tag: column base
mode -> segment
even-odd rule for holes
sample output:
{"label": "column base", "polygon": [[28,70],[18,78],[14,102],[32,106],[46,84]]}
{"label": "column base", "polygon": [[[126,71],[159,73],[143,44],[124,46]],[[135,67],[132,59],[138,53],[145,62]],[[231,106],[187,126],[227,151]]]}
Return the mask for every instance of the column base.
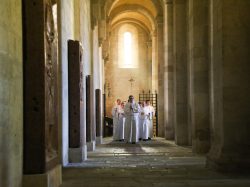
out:
{"label": "column base", "polygon": [[237,149],[233,148],[226,148],[228,149],[222,148],[220,150],[219,146],[217,147],[212,148],[207,156],[207,160],[206,165],[207,167],[215,170],[223,172],[238,173],[249,173],[250,165],[250,159],[249,161],[250,154],[249,150],[246,148],[241,147],[241,151],[238,147]]}
{"label": "column base", "polygon": [[209,152],[210,146],[210,142],[208,141],[192,140],[192,151],[195,153],[201,154],[205,154]]}
{"label": "column base", "polygon": [[56,167],[50,170],[44,174],[37,174],[27,175],[23,175],[23,187],[59,187],[62,183],[62,172],[61,165],[57,165]]}
{"label": "column base", "polygon": [[69,163],[80,163],[86,160],[87,160],[87,147],[86,145],[80,148],[69,148]]}
{"label": "column base", "polygon": [[98,144],[102,144],[103,140],[103,137],[101,135],[100,137],[96,137],[96,142],[97,146]]}
{"label": "column base", "polygon": [[96,142],[94,141],[90,142],[87,142],[87,151],[94,151],[95,149]]}
{"label": "column base", "polygon": [[168,140],[174,140],[175,138],[174,132],[172,131],[165,131],[165,139]]}

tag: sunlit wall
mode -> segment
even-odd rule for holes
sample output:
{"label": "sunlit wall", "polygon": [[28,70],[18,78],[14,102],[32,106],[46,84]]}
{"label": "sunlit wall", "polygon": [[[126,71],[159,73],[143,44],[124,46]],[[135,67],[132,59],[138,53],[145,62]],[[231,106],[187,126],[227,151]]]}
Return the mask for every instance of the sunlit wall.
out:
{"label": "sunlit wall", "polygon": [[120,25],[116,27],[111,31],[110,46],[110,57],[109,61],[105,65],[105,79],[106,97],[107,115],[109,115],[112,107],[116,99],[119,98],[125,102],[130,94],[134,95],[137,102],[139,98],[139,93],[143,90],[147,90],[151,89],[151,60],[148,54],[152,53],[151,46],[147,47],[150,42],[150,36],[145,30],[138,26],[133,24],[126,23]]}

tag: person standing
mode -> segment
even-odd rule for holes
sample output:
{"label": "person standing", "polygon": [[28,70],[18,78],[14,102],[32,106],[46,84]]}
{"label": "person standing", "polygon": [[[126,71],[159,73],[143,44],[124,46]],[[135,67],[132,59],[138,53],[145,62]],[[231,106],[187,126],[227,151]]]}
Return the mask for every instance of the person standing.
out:
{"label": "person standing", "polygon": [[119,137],[119,141],[124,141],[125,137],[124,139],[125,132],[124,134],[125,130],[125,122],[124,107],[125,105],[123,101],[121,104],[121,106],[118,111],[118,121]]}
{"label": "person standing", "polygon": [[138,134],[137,135],[140,141],[142,139],[143,131],[143,124],[144,116],[144,112],[143,108],[144,110],[143,103],[142,102],[138,102],[138,103],[140,107],[140,111],[138,119]]}
{"label": "person standing", "polygon": [[149,117],[148,107],[145,106],[145,102],[143,102],[141,106],[139,118],[139,127],[140,131],[139,135],[139,139],[143,139],[143,141],[147,141],[149,136],[148,133]]}
{"label": "person standing", "polygon": [[150,141],[153,137],[153,118],[155,114],[155,111],[153,106],[151,105],[150,100],[147,100],[146,102],[147,112],[149,117],[148,132],[148,136],[149,134],[148,138]]}
{"label": "person standing", "polygon": [[119,120],[118,117],[119,117],[118,114],[118,110],[120,110],[121,100],[119,99],[118,98],[115,105],[112,109],[113,125],[113,140],[117,141],[118,139],[119,141],[119,135],[118,120]]}
{"label": "person standing", "polygon": [[125,140],[128,142],[126,143],[131,143],[131,141],[133,145],[134,144],[138,142],[138,120],[140,109],[139,105],[134,101],[134,98],[131,94],[129,97],[128,104],[127,102],[124,108],[125,118]]}

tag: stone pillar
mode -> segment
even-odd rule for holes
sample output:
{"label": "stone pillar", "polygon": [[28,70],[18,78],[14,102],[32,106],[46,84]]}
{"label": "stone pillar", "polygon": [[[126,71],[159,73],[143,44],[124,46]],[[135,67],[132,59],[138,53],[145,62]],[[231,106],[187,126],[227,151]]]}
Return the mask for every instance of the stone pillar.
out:
{"label": "stone pillar", "polygon": [[53,4],[50,0],[36,1],[25,0],[23,3],[24,27],[24,81],[24,142],[23,165],[24,178],[23,179],[23,186],[59,186],[61,182],[61,167],[59,163],[58,132],[58,85],[58,61],[57,57],[58,45],[56,18],[52,11]]}
{"label": "stone pillar", "polygon": [[158,90],[158,81],[157,83],[158,77],[158,68],[157,51],[157,36],[156,31],[154,31],[151,33],[152,37],[152,91]]}
{"label": "stone pillar", "polygon": [[102,142],[102,122],[103,118],[102,113],[102,98],[101,89],[96,89],[95,92],[95,105],[96,121],[95,119],[96,123],[96,142],[97,144],[101,144]]}
{"label": "stone pillar", "polygon": [[1,16],[0,19],[0,112],[0,177],[0,187],[14,187],[21,186],[22,180],[23,160],[22,162],[23,152],[23,55],[22,40],[23,42],[22,33],[22,1],[20,0],[13,1],[5,0],[1,0],[0,7]]}
{"label": "stone pillar", "polygon": [[174,29],[173,27],[174,33],[173,37],[174,41],[174,98],[174,112],[175,134],[175,140],[176,144],[181,145],[188,145],[188,125],[187,94],[187,29],[186,16],[187,18],[186,12],[187,0],[174,0],[173,9]]}
{"label": "stone pillar", "polygon": [[87,158],[86,139],[84,142],[85,136],[84,125],[83,96],[84,98],[83,89],[83,75],[82,52],[82,48],[79,41],[68,40],[68,56],[69,60],[68,64],[69,74],[69,112],[69,162],[81,162]]}
{"label": "stone pillar", "polygon": [[147,80],[149,84],[148,85],[149,89],[152,90],[152,42],[150,38],[150,41],[147,42],[147,54],[148,70],[148,75],[149,75]]}
{"label": "stone pillar", "polygon": [[189,27],[189,76],[190,86],[189,84],[190,91],[189,98],[190,104],[190,109],[191,119],[189,119],[192,127],[192,147],[194,152],[199,153],[207,153],[210,148],[210,140],[209,117],[209,79],[208,81],[209,69],[208,42],[209,38],[208,33],[209,29],[208,26],[209,4],[207,0],[190,0],[189,3],[188,17]]}
{"label": "stone pillar", "polygon": [[157,29],[156,28],[157,34],[157,52],[158,70],[158,110],[157,114],[158,116],[158,132],[155,133],[160,137],[165,137],[164,118],[164,76],[164,47],[163,28],[163,18],[162,16],[158,16],[156,19]]}
{"label": "stone pillar", "polygon": [[226,1],[215,0],[210,2],[210,34],[211,38],[210,42],[211,48],[210,54],[211,60],[210,68],[211,86],[210,94],[211,114],[211,148],[207,158],[207,162],[208,166],[222,170],[234,172],[238,171],[243,172],[245,170],[249,173],[250,163],[249,156],[250,158],[250,125],[250,109],[249,105],[250,101],[250,89],[249,85],[250,79],[250,61],[250,40],[249,36],[250,28],[250,1],[234,1],[230,0]]}
{"label": "stone pillar", "polygon": [[164,59],[165,57],[164,64],[164,116],[165,134],[165,138],[169,140],[173,140],[175,135],[173,134],[175,133],[174,128],[174,75],[173,73],[174,67],[173,60],[174,62],[173,55],[173,4],[172,0],[166,0],[164,6]]}
{"label": "stone pillar", "polygon": [[93,140],[93,129],[92,124],[93,120],[91,119],[92,117],[92,90],[92,80],[91,75],[87,75],[89,76],[86,76],[86,132],[87,150],[89,151],[93,151],[95,148],[95,142]]}

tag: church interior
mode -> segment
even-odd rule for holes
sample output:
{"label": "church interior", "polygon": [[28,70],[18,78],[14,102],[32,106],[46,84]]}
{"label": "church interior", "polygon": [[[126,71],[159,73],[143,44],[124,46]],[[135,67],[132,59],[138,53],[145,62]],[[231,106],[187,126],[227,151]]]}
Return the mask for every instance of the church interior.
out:
{"label": "church interior", "polygon": [[[250,0],[1,0],[0,7],[0,181],[0,187],[60,187],[107,186],[202,187],[250,187],[250,17]],[[137,143],[135,145],[112,141],[112,118],[111,111],[117,98],[127,102],[129,95],[133,95],[137,102],[151,100],[156,112],[154,119],[154,138],[150,141]]]}

